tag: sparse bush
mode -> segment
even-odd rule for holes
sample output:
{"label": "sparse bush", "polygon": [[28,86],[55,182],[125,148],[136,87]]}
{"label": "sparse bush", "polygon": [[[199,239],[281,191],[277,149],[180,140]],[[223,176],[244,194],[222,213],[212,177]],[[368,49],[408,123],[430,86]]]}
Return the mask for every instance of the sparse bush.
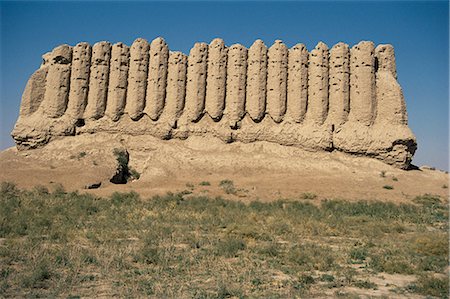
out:
{"label": "sparse bush", "polygon": [[398,181],[398,178],[394,176],[395,177],[392,177],[393,182],[394,181]]}
{"label": "sparse bush", "polygon": [[55,185],[53,193],[56,196],[60,196],[58,197],[65,195],[66,193],[64,186],[61,184],[59,183]]}
{"label": "sparse bush", "polygon": [[448,256],[449,250],[448,245],[448,241],[445,235],[440,233],[428,233],[423,235],[418,236],[414,241],[415,249],[418,253],[425,255],[444,256]]}
{"label": "sparse bush", "polygon": [[312,200],[317,198],[317,195],[313,193],[305,192],[307,193],[303,193],[300,198],[303,199],[308,200]]}
{"label": "sparse bush", "polygon": [[225,239],[218,242],[216,249],[217,254],[220,255],[227,257],[235,257],[238,253],[240,250],[244,250],[246,248],[246,244],[244,240],[239,238],[231,237],[229,237]]}
{"label": "sparse bush", "polygon": [[424,295],[433,296],[441,298],[448,298],[449,286],[449,282],[448,278],[438,278],[427,275],[422,275],[414,284],[407,286],[410,290]]}
{"label": "sparse bush", "polygon": [[0,193],[3,195],[16,196],[19,194],[19,190],[14,183],[10,182],[2,182],[0,186]]}
{"label": "sparse bush", "polygon": [[122,149],[115,148],[113,151],[113,152],[120,167],[128,169],[129,156],[127,151]]}
{"label": "sparse bush", "polygon": [[349,256],[352,263],[360,263],[364,262],[367,257],[368,253],[368,251],[366,247],[355,247],[350,251]]}
{"label": "sparse bush", "polygon": [[187,184],[186,182],[186,187],[190,189],[190,190],[194,190],[195,189],[195,185],[192,183],[188,182]]}
{"label": "sparse bush", "polygon": [[278,245],[276,243],[270,242],[270,243],[264,246],[261,246],[258,251],[259,254],[265,255],[271,257],[277,257],[280,253],[280,249]]}
{"label": "sparse bush", "polygon": [[389,190],[390,190],[394,189],[394,187],[390,185],[384,185],[383,188]]}
{"label": "sparse bush", "polygon": [[304,244],[296,246],[290,249],[287,254],[288,260],[293,263],[297,265],[305,271],[317,270],[322,271],[327,271],[332,270],[335,265],[335,258],[333,254],[331,249],[327,246],[318,245],[313,243],[308,244]]}
{"label": "sparse bush", "polygon": [[128,166],[129,160],[129,155],[127,151],[123,149],[119,149],[115,148],[113,152],[115,156],[118,163],[118,169],[116,174],[110,181],[116,184],[124,184],[128,182],[130,180],[138,180],[140,177],[140,173],[138,172],[134,169]]}
{"label": "sparse bush", "polygon": [[207,181],[203,181],[198,184],[201,186],[210,186],[211,185],[210,182]]}
{"label": "sparse bush", "polygon": [[380,177],[384,178],[385,176],[386,178],[386,171],[381,171],[380,173]]}
{"label": "sparse bush", "polygon": [[332,275],[328,274],[322,274],[320,278],[321,281],[328,282],[333,282],[335,279],[336,278]]}
{"label": "sparse bush", "polygon": [[441,187],[444,189],[448,189],[448,185],[446,184],[445,184]]}
{"label": "sparse bush", "polygon": [[425,194],[424,195],[418,196],[416,196],[413,200],[414,203],[429,207],[437,206],[441,204],[441,201],[439,195]]}
{"label": "sparse bush", "polygon": [[353,285],[356,287],[366,289],[377,289],[377,285],[374,283],[367,280],[358,280],[353,283]]}
{"label": "sparse bush", "polygon": [[415,264],[406,252],[395,249],[388,248],[375,252],[370,252],[369,254],[370,260],[368,264],[373,270],[380,272],[384,272],[392,274],[396,273],[401,274],[415,274]]}
{"label": "sparse bush", "polygon": [[128,206],[134,204],[136,204],[139,199],[139,194],[133,191],[126,193],[114,192],[111,196],[111,201],[114,205],[118,206],[123,205]]}
{"label": "sparse bush", "polygon": [[45,288],[46,286],[46,282],[51,278],[52,274],[50,270],[50,267],[48,262],[44,260],[44,261],[39,262],[38,264],[34,266],[30,274],[22,278],[22,284],[24,287],[33,288]]}
{"label": "sparse bush", "polygon": [[140,173],[133,168],[130,168],[129,172],[130,174],[130,178],[137,180],[140,178]]}
{"label": "sparse bush", "polygon": [[233,181],[226,179],[227,180],[222,180],[219,184],[219,186],[223,189],[226,194],[233,194],[233,195],[237,193],[237,191],[234,185]]}
{"label": "sparse bush", "polygon": [[87,155],[86,152],[83,151],[79,153],[77,157],[79,159],[80,159],[86,156]]}
{"label": "sparse bush", "polygon": [[42,185],[38,185],[33,188],[33,189],[36,194],[40,196],[44,195],[49,194],[49,192],[48,188]]}

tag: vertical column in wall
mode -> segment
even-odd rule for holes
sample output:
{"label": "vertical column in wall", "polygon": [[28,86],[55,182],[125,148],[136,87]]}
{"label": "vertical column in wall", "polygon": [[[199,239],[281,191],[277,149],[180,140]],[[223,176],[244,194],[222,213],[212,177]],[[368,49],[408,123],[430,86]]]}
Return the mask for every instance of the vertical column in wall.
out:
{"label": "vertical column in wall", "polygon": [[266,94],[267,72],[267,48],[262,40],[256,40],[248,50],[247,69],[246,104],[246,110],[250,117],[255,121],[259,121],[264,117],[266,106]]}
{"label": "vertical column in wall", "polygon": [[376,47],[375,51],[376,65],[376,70],[374,71],[386,71],[390,72],[395,79],[397,79],[396,63],[395,56],[394,48],[392,45],[388,44],[381,44]]}
{"label": "vertical column in wall", "polygon": [[206,43],[196,43],[190,52],[188,59],[186,94],[186,99],[184,112],[186,115],[188,121],[197,122],[203,115],[205,105],[206,85],[207,68],[208,46]]}
{"label": "vertical column in wall", "polygon": [[86,119],[98,119],[104,116],[108,91],[109,71],[109,66],[111,54],[111,43],[103,41],[95,44],[92,49],[92,54],[90,74],[88,99],[86,109],[84,114]]}
{"label": "vertical column in wall", "polygon": [[304,44],[298,44],[289,50],[288,65],[288,81],[287,104],[287,111],[286,113],[289,118],[296,122],[301,122],[304,118],[306,113],[308,96],[308,52]]}
{"label": "vertical column in wall", "polygon": [[147,81],[149,54],[149,43],[144,39],[138,37],[133,43],[130,49],[130,62],[128,80],[127,97],[125,111],[129,115],[131,119],[136,120],[142,116],[145,105]]}
{"label": "vertical column in wall", "polygon": [[373,122],[374,116],[376,112],[375,83],[375,78],[374,65],[375,61],[374,56],[374,43],[367,41],[362,41],[351,48],[350,55],[350,106],[349,121],[358,122],[369,127]]}
{"label": "vertical column in wall", "polygon": [[163,111],[165,103],[167,78],[167,74],[169,50],[165,40],[159,37],[153,40],[150,46],[150,52],[148,74],[148,81],[146,95],[146,102],[144,112],[153,120],[157,120]]}
{"label": "vertical column in wall", "polygon": [[350,75],[349,56],[349,46],[343,43],[338,43],[332,47],[330,52],[329,71],[329,110],[327,120],[328,123],[338,126],[343,124],[347,119],[349,111],[349,79]]}
{"label": "vertical column in wall", "polygon": [[91,55],[92,50],[90,45],[88,43],[82,42],[73,47],[73,53],[69,95],[67,113],[74,119],[78,119],[83,117],[84,112],[87,101],[89,82]]}
{"label": "vertical column in wall", "polygon": [[20,108],[20,116],[28,116],[32,114],[38,110],[40,106],[44,99],[45,91],[45,85],[48,68],[46,67],[42,67],[34,72],[32,76],[29,78],[22,96]]}
{"label": "vertical column in wall", "polygon": [[376,86],[377,110],[376,122],[386,123],[400,125],[407,125],[407,115],[406,106],[402,90],[396,79],[397,74],[396,69],[394,50],[391,45],[380,45],[375,49],[376,61],[377,59]]}
{"label": "vertical column in wall", "polygon": [[241,120],[245,113],[246,78],[247,66],[247,49],[241,45],[237,44],[230,47],[228,53],[227,77],[226,98],[226,114],[231,127],[236,127],[236,123]]}
{"label": "vertical column in wall", "polygon": [[327,45],[320,41],[315,48],[311,52],[309,56],[308,94],[308,106],[307,119],[312,122],[319,125],[323,124],[327,116],[328,108],[328,60],[328,49]]}
{"label": "vertical column in wall", "polygon": [[123,114],[126,102],[127,87],[129,64],[129,47],[122,43],[117,43],[112,46],[108,91],[107,104],[105,114],[114,121],[117,121],[121,116]]}
{"label": "vertical column in wall", "polygon": [[226,80],[227,64],[227,48],[226,48],[223,40],[216,38],[211,43],[208,48],[208,64],[207,68],[208,74],[207,73],[206,96],[205,109],[211,118],[217,121],[221,119],[225,105]]}
{"label": "vertical column in wall", "polygon": [[267,103],[266,112],[271,116],[274,121],[278,123],[282,121],[286,111],[287,91],[287,74],[288,54],[288,50],[285,44],[280,40],[276,40],[274,44],[268,49],[268,66],[267,89]]}
{"label": "vertical column in wall", "polygon": [[187,59],[186,55],[180,52],[170,52],[168,63],[167,91],[166,96],[166,107],[163,113],[166,117],[172,127],[176,127],[176,123],[183,110],[185,102],[186,84]]}
{"label": "vertical column in wall", "polygon": [[65,45],[61,45],[54,49],[51,54],[51,63],[48,68],[48,72],[46,78],[46,86],[42,108],[45,115],[51,118],[57,118],[63,115],[67,107],[70,84],[71,63],[72,57],[72,47]]}

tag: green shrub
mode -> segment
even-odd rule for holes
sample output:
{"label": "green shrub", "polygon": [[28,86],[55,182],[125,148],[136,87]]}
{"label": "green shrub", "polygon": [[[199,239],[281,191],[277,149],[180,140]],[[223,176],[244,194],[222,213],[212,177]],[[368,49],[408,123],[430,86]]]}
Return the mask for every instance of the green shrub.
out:
{"label": "green shrub", "polygon": [[219,255],[227,257],[235,257],[238,253],[240,250],[244,250],[246,248],[246,244],[244,240],[240,238],[230,237],[226,238],[226,239],[219,241],[217,245],[216,250],[217,255]]}
{"label": "green shrub", "polygon": [[130,177],[133,179],[138,180],[140,177],[140,173],[133,168],[130,168],[129,173],[130,173]]}
{"label": "green shrub", "polygon": [[64,186],[62,184],[58,183],[59,184],[56,184],[54,188],[53,195],[60,197],[66,194],[66,192]]}
{"label": "green shrub", "polygon": [[377,285],[374,283],[367,280],[358,280],[353,283],[353,285],[356,287],[366,289],[377,289]]}
{"label": "green shrub", "polygon": [[47,187],[40,185],[38,185],[34,187],[33,190],[38,196],[47,195],[49,194],[49,191]]}
{"label": "green shrub", "polygon": [[322,274],[320,278],[321,281],[328,282],[333,282],[335,279],[336,278],[332,275],[328,274]]}
{"label": "green shrub", "polygon": [[210,186],[211,185],[210,182],[207,181],[203,181],[198,184],[201,186]]}
{"label": "green shrub", "polygon": [[367,248],[365,247],[358,247],[354,248],[350,251],[349,256],[351,260],[351,262],[358,263],[362,263],[367,258],[368,252]]}
{"label": "green shrub", "polygon": [[24,287],[31,288],[45,288],[46,286],[47,280],[49,280],[50,279],[52,275],[49,264],[46,260],[39,262],[38,264],[34,266],[30,274],[22,278],[22,284]]}
{"label": "green shrub", "polygon": [[414,203],[429,207],[437,206],[441,204],[441,200],[439,196],[437,195],[427,194],[423,194],[425,195],[417,196],[413,199],[413,201]]}
{"label": "green shrub", "polygon": [[129,156],[126,150],[115,148],[113,151],[113,152],[120,167],[128,169]]}
{"label": "green shrub", "polygon": [[6,181],[2,182],[1,181],[0,189],[0,193],[1,195],[16,196],[19,194],[19,190],[14,183],[10,182],[4,182]]}
{"label": "green shrub", "polygon": [[236,194],[237,192],[237,191],[234,185],[233,181],[226,179],[227,180],[222,180],[219,184],[219,186],[223,189],[226,194]]}
{"label": "green shrub", "polygon": [[384,185],[383,188],[389,190],[390,190],[394,189],[394,187],[390,185]]}
{"label": "green shrub", "polygon": [[411,290],[418,293],[429,296],[433,296],[441,298],[448,298],[449,286],[449,282],[448,278],[437,278],[432,276],[426,275],[422,275],[416,282],[408,287]]}
{"label": "green shrub", "polygon": [[308,200],[312,200],[317,198],[317,195],[313,193],[305,192],[307,193],[303,193],[300,198],[303,199]]}

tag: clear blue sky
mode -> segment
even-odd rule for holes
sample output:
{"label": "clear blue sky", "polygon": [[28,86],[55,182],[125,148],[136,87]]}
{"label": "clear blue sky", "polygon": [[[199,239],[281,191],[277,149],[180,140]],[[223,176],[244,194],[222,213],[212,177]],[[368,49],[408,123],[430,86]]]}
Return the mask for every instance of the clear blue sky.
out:
{"label": "clear blue sky", "polygon": [[410,126],[418,138],[418,150],[413,161],[417,165],[425,164],[448,170],[449,132],[448,114],[449,110],[448,88],[449,76],[449,6],[447,1],[401,2],[380,1],[338,2],[255,2],[183,2],[1,2],[1,52],[0,149],[12,146],[14,142],[9,135],[18,115],[21,96],[28,78],[40,65],[42,54],[63,43],[73,45],[81,41],[86,41],[92,44],[98,41],[123,42],[130,45],[135,38],[142,37],[151,40],[158,36],[164,37],[171,50],[179,50],[187,53],[196,41],[210,42],[215,37],[222,37],[227,44],[240,43],[248,47],[259,37],[269,46],[277,39],[282,39],[289,47],[299,42],[303,43],[311,50],[320,40],[331,46],[340,41],[353,45],[362,40],[371,40],[377,43],[391,43],[395,47],[399,80],[406,98]]}

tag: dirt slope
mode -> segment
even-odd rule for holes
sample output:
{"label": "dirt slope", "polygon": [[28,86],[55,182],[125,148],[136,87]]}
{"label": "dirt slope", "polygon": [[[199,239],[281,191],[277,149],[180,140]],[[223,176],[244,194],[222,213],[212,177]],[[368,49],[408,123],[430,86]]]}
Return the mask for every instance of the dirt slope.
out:
{"label": "dirt slope", "polygon": [[[22,151],[11,148],[0,153],[0,181],[13,181],[20,187],[31,188],[36,185],[55,186],[60,183],[69,191],[82,189],[89,184],[101,182],[101,188],[87,191],[100,195],[107,195],[115,191],[125,192],[133,190],[144,196],[149,196],[187,190],[196,194],[234,198],[246,201],[255,199],[270,200],[281,198],[297,198],[315,194],[317,198],[374,199],[391,200],[400,202],[409,201],[416,196],[426,193],[437,194],[444,197],[448,195],[448,174],[435,170],[423,169],[406,171],[394,168],[374,159],[350,156],[339,152],[326,153],[318,152],[309,152],[293,147],[279,145],[267,142],[257,142],[246,144],[238,142],[227,144],[215,138],[190,137],[186,140],[171,140],[165,141],[150,137],[97,133],[97,134],[69,137],[54,141],[41,149]],[[130,158],[129,166],[135,169],[141,174],[140,178],[125,185],[116,185],[108,182],[118,166],[113,153],[114,148],[125,148],[129,152]],[[232,180],[234,187],[228,195],[219,184],[224,179]],[[201,186],[200,182],[209,182],[210,186]],[[391,185],[394,189],[384,189]]]}

